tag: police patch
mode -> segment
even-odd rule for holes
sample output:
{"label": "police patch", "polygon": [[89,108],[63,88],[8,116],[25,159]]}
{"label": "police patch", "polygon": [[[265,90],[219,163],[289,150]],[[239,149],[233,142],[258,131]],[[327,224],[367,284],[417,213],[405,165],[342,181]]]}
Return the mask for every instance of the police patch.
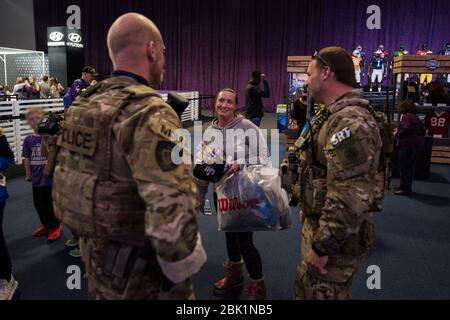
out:
{"label": "police patch", "polygon": [[332,145],[333,146],[335,147],[344,141],[350,138],[351,136],[351,132],[349,128],[347,127],[342,130],[336,133],[331,137],[330,141]]}
{"label": "police patch", "polygon": [[159,141],[156,146],[155,155],[156,161],[161,169],[161,170],[165,172],[174,170],[179,166],[173,162],[171,158],[172,151],[175,146],[175,144],[169,141]]}
{"label": "police patch", "polygon": [[71,125],[66,123],[63,127],[60,135],[58,138],[57,145],[70,151],[74,152],[79,153],[85,156],[92,157],[95,153],[97,145],[98,135],[98,129],[83,126],[79,125]]}

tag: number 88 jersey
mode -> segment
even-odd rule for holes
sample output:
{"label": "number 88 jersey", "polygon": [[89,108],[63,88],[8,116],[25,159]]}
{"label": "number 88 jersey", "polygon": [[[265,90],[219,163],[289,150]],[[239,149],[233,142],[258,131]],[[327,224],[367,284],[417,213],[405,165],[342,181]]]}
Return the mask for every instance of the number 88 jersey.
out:
{"label": "number 88 jersey", "polygon": [[450,123],[450,113],[446,112],[444,113],[432,113],[428,114],[425,118],[425,126],[426,126],[428,130],[428,134],[433,135],[439,135],[443,137],[443,138],[447,138],[449,133]]}

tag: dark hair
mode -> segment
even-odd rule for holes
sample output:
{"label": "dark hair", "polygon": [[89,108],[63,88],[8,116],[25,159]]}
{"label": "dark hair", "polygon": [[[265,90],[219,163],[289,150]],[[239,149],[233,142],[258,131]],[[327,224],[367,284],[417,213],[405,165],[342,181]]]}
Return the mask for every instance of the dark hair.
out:
{"label": "dark hair", "polygon": [[252,72],[251,77],[257,79],[255,78],[260,78],[260,77],[262,74],[260,71],[256,70]]}
{"label": "dark hair", "polygon": [[340,47],[328,47],[321,50],[317,54],[313,56],[313,59],[317,61],[317,63],[321,69],[329,67],[333,73],[334,71],[337,81],[355,88],[358,87],[356,81],[354,67],[352,59],[349,53],[344,49]]}
{"label": "dark hair", "polygon": [[238,105],[238,93],[234,90],[230,88],[225,88],[221,89],[218,93],[215,98],[214,105],[216,104],[217,100],[218,97],[220,93],[225,92],[229,92],[234,94],[235,96],[235,104]]}
{"label": "dark hair", "polygon": [[257,70],[256,70],[251,73],[251,78],[250,82],[255,85],[259,84],[261,80],[261,78],[262,72]]}
{"label": "dark hair", "polygon": [[412,113],[416,113],[417,111],[416,105],[415,105],[414,101],[413,101],[409,99],[402,101],[398,106],[398,110],[399,114]]}
{"label": "dark hair", "polygon": [[42,77],[42,79],[44,82],[48,81],[48,75],[47,77],[46,75]]}

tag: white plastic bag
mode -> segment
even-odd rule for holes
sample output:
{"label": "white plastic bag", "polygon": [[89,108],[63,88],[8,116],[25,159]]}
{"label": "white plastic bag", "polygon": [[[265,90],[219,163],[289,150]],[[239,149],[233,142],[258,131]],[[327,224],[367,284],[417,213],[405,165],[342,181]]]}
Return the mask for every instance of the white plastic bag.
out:
{"label": "white plastic bag", "polygon": [[223,178],[220,182],[216,184],[218,220],[219,224],[219,230],[223,231],[234,232],[274,231],[291,227],[292,223],[292,218],[289,205],[288,197],[285,190],[281,188],[281,180],[277,169],[264,166],[255,166],[247,167],[227,177]]}

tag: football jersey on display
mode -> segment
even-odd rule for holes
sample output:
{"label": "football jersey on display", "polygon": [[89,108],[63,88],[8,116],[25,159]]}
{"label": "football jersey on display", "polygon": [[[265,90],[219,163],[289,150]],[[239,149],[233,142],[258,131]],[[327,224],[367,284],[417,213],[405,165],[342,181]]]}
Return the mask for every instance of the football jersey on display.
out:
{"label": "football jersey on display", "polygon": [[373,56],[371,61],[372,69],[377,70],[382,70],[384,66],[386,59],[382,57],[377,57]]}
{"label": "football jersey on display", "polygon": [[449,133],[450,123],[450,114],[449,112],[439,113],[434,112],[426,115],[425,120],[425,126],[426,126],[428,130],[428,134],[442,136],[443,138],[447,138]]}
{"label": "football jersey on display", "polygon": [[354,66],[355,71],[360,71],[361,69],[361,67],[362,57],[360,57],[352,55],[352,58]]}
{"label": "football jersey on display", "polygon": [[424,50],[426,51],[422,50],[419,50],[415,53],[418,55],[423,55],[421,56],[425,55],[429,55],[433,53],[431,50]]}

